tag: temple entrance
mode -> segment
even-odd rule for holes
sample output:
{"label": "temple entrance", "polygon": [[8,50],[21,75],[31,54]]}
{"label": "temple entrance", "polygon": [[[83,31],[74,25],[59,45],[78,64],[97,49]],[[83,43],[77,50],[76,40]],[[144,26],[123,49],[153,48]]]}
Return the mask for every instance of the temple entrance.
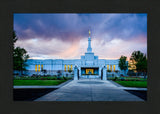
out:
{"label": "temple entrance", "polygon": [[82,77],[84,75],[99,75],[99,68],[81,68],[81,73]]}
{"label": "temple entrance", "polygon": [[94,69],[86,69],[86,74],[91,74],[89,75],[94,74]]}

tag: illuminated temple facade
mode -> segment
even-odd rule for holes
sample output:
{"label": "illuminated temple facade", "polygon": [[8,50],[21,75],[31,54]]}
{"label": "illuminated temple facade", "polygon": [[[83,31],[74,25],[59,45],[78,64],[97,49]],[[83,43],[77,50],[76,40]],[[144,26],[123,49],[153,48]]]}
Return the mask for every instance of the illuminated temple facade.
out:
{"label": "illuminated temple facade", "polygon": [[42,74],[42,70],[46,70],[48,75],[54,75],[59,71],[61,71],[63,73],[64,77],[68,72],[73,71],[75,66],[77,66],[79,71],[79,73],[78,71],[80,77],[84,77],[89,74],[94,77],[100,77],[101,75],[101,69],[105,66],[107,70],[111,70],[109,71],[114,72],[117,70],[120,71],[119,67],[118,66],[119,59],[115,60],[113,60],[99,59],[98,56],[95,56],[92,50],[91,44],[91,40],[90,33],[89,31],[88,46],[87,51],[83,56],[82,54],[81,59],[74,59],[70,60],[62,59],[51,59],[41,60],[29,59],[27,62],[28,65],[27,70],[31,72],[28,72],[28,75],[38,74]]}

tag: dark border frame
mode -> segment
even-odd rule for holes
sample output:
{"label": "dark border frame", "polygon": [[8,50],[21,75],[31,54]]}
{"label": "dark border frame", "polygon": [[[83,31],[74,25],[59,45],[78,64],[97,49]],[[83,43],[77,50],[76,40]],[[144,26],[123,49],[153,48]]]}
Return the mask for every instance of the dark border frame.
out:
{"label": "dark border frame", "polygon": [[[35,1],[29,0],[4,0],[0,2],[0,31],[1,35],[0,40],[0,50],[1,48],[0,61],[1,65],[0,66],[1,72],[0,77],[1,75],[0,82],[0,107],[1,105],[0,113],[5,114],[20,114],[24,113],[25,114],[32,113],[36,114],[65,113],[95,113],[131,114],[139,113],[142,114],[151,114],[149,113],[157,114],[159,111],[160,91],[159,86],[160,88],[160,84],[159,82],[160,78],[159,74],[160,56],[158,49],[160,49],[159,45],[160,39],[159,35],[160,27],[159,28],[160,22],[160,14],[159,16],[160,7],[159,9],[160,3],[158,2],[151,2],[144,0],[139,1],[131,0],[130,1],[126,0],[116,1],[118,0],[111,0],[107,1],[103,0],[95,1],[90,1],[88,0],[83,2],[79,0],[70,0],[62,1],[58,0],[54,1],[50,0],[33,0]],[[12,41],[11,36],[12,38],[13,22],[13,13],[148,13],[147,24],[147,33],[148,67],[148,96],[146,102],[23,102],[13,101],[12,86],[13,82],[12,77],[12,65],[13,67],[12,58]]]}

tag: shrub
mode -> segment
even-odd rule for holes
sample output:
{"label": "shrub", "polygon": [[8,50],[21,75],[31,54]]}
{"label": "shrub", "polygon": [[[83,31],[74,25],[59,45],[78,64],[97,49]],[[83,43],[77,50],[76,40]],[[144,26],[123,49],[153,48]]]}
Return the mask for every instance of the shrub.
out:
{"label": "shrub", "polygon": [[57,77],[53,77],[52,80],[57,80]]}
{"label": "shrub", "polygon": [[116,77],[112,80],[115,81],[119,78],[117,77]]}
{"label": "shrub", "polygon": [[57,80],[60,80],[61,77],[60,78],[58,75]]}
{"label": "shrub", "polygon": [[42,78],[41,76],[40,80],[44,80],[43,76]]}
{"label": "shrub", "polygon": [[17,76],[13,78],[16,80],[21,79],[19,78],[21,77]]}
{"label": "shrub", "polygon": [[120,71],[116,70],[114,71],[117,73]]}
{"label": "shrub", "polygon": [[64,80],[64,77],[60,77],[60,80]]}
{"label": "shrub", "polygon": [[121,81],[125,81],[125,78],[121,78]]}
{"label": "shrub", "polygon": [[63,77],[64,80],[67,80],[67,77]]}
{"label": "shrub", "polygon": [[122,74],[119,75],[122,77],[124,77],[124,75]]}
{"label": "shrub", "polygon": [[48,78],[47,77],[43,77],[42,80],[48,80]]}
{"label": "shrub", "polygon": [[24,77],[16,76],[12,78],[15,80],[65,80],[72,79],[72,77],[65,77],[63,76],[64,77],[57,76],[59,77],[51,76],[48,77],[44,76],[26,76]]}

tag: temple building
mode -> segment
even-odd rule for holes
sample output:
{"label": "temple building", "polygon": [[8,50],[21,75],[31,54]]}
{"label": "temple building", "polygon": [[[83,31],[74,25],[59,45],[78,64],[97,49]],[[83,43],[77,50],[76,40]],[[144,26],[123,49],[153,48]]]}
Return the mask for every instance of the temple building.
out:
{"label": "temple building", "polygon": [[29,59],[27,62],[28,66],[27,67],[28,72],[26,73],[31,76],[31,75],[36,74],[42,74],[42,71],[45,70],[46,70],[46,73],[50,75],[54,75],[57,74],[58,71],[61,71],[64,76],[69,72],[73,71],[75,66],[79,67],[78,68],[79,77],[83,77],[84,78],[89,75],[90,76],[100,78],[101,76],[101,69],[104,67],[106,67],[107,70],[106,71],[114,72],[116,71],[120,71],[120,68],[118,67],[119,59],[114,60],[100,59],[99,60],[98,56],[94,55],[94,52],[92,51],[91,42],[90,32],[89,30],[88,45],[87,51],[83,56],[82,54],[81,59],[61,59],[47,59],[43,60]]}

